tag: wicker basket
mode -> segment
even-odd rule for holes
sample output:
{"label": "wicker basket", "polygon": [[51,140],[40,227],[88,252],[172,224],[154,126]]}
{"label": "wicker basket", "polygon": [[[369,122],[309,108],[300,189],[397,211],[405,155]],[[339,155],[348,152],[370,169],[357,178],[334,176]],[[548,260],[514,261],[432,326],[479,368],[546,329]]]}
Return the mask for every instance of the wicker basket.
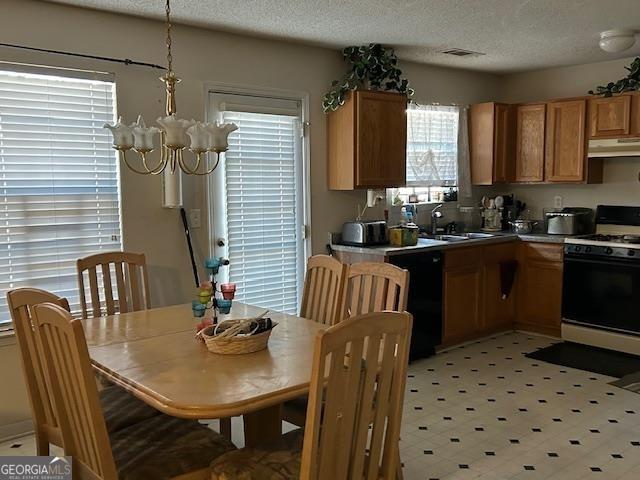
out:
{"label": "wicker basket", "polygon": [[213,353],[220,354],[245,354],[257,352],[267,348],[269,338],[273,329],[278,324],[274,321],[272,329],[256,335],[240,336],[236,336],[228,338],[221,338],[202,332],[201,336],[203,339],[208,350]]}

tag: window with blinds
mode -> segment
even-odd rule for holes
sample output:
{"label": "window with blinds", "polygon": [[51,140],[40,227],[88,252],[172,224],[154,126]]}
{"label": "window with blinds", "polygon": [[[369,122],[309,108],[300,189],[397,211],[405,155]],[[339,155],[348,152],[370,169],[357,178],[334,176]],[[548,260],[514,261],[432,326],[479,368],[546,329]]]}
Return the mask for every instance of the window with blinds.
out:
{"label": "window with blinds", "polygon": [[105,123],[113,123],[115,115],[115,84],[110,81],[0,70],[0,224],[0,323],[11,322],[6,300],[6,291],[26,286],[44,289],[68,298],[73,310],[79,310],[79,302],[75,263],[78,258],[103,250],[121,250],[119,189],[117,158],[111,145],[109,132],[102,128]]}
{"label": "window with blinds", "polygon": [[242,97],[226,94],[226,102],[218,103],[219,115],[223,121],[236,123],[239,129],[231,134],[223,170],[219,173],[222,177],[214,202],[214,215],[223,220],[216,222],[221,236],[226,237],[225,250],[218,252],[229,257],[229,280],[237,284],[236,299],[249,304],[284,312],[294,313],[298,309],[304,265],[302,163],[299,107],[298,102],[287,101],[285,106],[294,108],[290,110],[273,105],[267,99]]}
{"label": "window with blinds", "polygon": [[431,105],[411,105],[407,112],[407,186],[432,187],[457,186],[458,164],[458,137],[459,107],[453,106]]}

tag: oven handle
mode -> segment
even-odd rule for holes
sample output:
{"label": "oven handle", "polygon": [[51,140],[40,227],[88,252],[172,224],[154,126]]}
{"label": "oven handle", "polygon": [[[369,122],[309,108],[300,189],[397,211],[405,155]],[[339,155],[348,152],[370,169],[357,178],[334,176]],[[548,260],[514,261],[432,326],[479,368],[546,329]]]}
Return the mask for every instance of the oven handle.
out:
{"label": "oven handle", "polygon": [[573,262],[578,263],[608,265],[606,266],[616,265],[636,268],[640,268],[640,263],[634,260],[628,259],[623,259],[612,257],[608,260],[602,260],[591,257],[587,258],[568,255],[565,255],[565,262]]}

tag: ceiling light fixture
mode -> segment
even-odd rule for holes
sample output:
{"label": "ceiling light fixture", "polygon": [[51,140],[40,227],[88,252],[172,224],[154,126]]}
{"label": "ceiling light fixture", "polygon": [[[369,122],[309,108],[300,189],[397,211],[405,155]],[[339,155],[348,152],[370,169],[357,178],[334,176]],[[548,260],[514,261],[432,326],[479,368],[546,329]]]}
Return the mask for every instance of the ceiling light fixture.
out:
{"label": "ceiling light fixture", "polygon": [[[180,168],[184,173],[191,175],[207,175],[214,171],[220,160],[220,154],[228,150],[228,135],[239,127],[232,123],[220,124],[181,119],[176,116],[175,86],[180,80],[172,70],[171,32],[172,26],[170,18],[170,0],[166,0],[166,27],[167,73],[159,79],[166,84],[166,116],[156,119],[161,128],[153,126],[147,127],[142,116],[139,115],[136,123],[127,126],[120,117],[115,125],[104,125],[112,132],[114,140],[113,148],[119,152],[119,156],[128,168],[136,173],[157,175],[169,168],[171,173],[176,172],[176,168]],[[149,167],[147,156],[155,150],[158,133],[160,137],[160,158],[155,166]],[[127,154],[131,149],[139,155],[142,168],[131,166]],[[189,150],[195,155],[195,162],[191,167],[182,155],[188,143]],[[216,155],[216,161],[210,166],[206,154],[209,152]]]}
{"label": "ceiling light fixture", "polygon": [[628,29],[615,29],[606,31],[600,33],[599,47],[603,50],[610,53],[617,53],[628,49],[634,45],[635,39],[636,31]]}

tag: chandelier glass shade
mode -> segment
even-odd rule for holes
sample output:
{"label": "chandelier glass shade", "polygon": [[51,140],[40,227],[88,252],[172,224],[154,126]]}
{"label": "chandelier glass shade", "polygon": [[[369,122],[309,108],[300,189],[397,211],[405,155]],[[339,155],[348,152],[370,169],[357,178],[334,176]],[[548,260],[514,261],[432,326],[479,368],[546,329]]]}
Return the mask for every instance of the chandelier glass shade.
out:
{"label": "chandelier glass shade", "polygon": [[[176,116],[175,86],[180,80],[172,71],[170,0],[166,0],[166,27],[167,73],[159,78],[166,85],[166,115],[155,119],[159,127],[146,125],[141,114],[135,123],[126,126],[121,116],[115,125],[105,124],[104,128],[111,130],[113,137],[113,148],[117,150],[124,164],[133,171],[140,174],[159,174],[169,168],[172,173],[178,168],[188,175],[208,175],[219,165],[220,154],[228,150],[228,135],[239,127],[232,123],[213,123],[182,119]],[[138,166],[133,165],[126,154],[133,151],[138,157]],[[160,151],[159,158],[152,162],[148,157],[159,145]],[[188,162],[183,154],[185,150],[190,150],[193,158]],[[210,165],[208,153],[215,156],[215,161]]]}

